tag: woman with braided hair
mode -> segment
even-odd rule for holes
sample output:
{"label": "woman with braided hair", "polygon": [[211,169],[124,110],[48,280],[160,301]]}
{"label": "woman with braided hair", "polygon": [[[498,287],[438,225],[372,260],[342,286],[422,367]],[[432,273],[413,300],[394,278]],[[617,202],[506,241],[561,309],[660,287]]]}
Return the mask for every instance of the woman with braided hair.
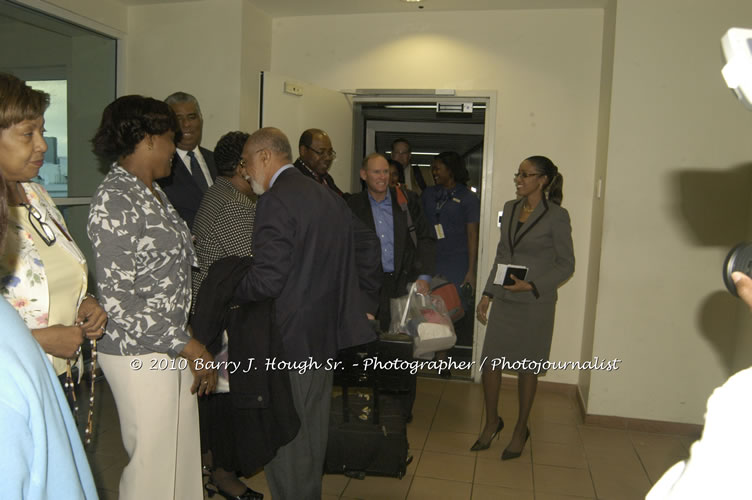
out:
{"label": "woman with braided hair", "polygon": [[[478,319],[483,325],[488,322],[482,356],[485,361],[482,374],[486,412],[486,425],[471,451],[486,450],[505,425],[497,410],[502,369],[517,371],[519,407],[518,419],[509,444],[501,456],[502,461],[520,456],[530,434],[527,424],[536,391],[538,373],[546,373],[539,366],[522,364],[524,359],[540,364],[548,360],[552,338],[558,287],[574,273],[574,258],[570,220],[567,210],[561,207],[563,179],[554,162],[543,156],[531,156],[523,161],[514,177],[518,199],[505,202],[501,222],[500,237],[495,260],[476,311]],[[498,283],[496,279],[497,268],[501,264],[528,267],[524,280],[512,275],[512,284]],[[493,358],[502,359],[508,364],[492,366]],[[493,303],[489,317],[488,308]]]}

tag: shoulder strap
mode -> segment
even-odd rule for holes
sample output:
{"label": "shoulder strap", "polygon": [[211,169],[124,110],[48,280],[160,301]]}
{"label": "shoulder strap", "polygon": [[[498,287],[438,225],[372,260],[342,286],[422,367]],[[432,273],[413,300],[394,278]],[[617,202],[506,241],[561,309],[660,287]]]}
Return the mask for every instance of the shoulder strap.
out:
{"label": "shoulder strap", "polygon": [[397,197],[397,201],[402,210],[405,214],[407,219],[408,231],[411,238],[415,247],[418,248],[417,241],[416,228],[413,222],[411,214],[408,208],[408,203],[407,196],[402,185],[397,185],[396,189]]}

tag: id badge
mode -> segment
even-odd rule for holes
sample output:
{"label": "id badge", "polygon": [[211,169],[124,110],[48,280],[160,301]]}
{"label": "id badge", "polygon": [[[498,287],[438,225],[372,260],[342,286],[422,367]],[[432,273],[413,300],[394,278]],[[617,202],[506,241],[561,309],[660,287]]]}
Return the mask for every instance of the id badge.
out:
{"label": "id badge", "polygon": [[439,223],[434,226],[437,237],[437,239],[444,239],[445,235],[443,229],[442,224]]}

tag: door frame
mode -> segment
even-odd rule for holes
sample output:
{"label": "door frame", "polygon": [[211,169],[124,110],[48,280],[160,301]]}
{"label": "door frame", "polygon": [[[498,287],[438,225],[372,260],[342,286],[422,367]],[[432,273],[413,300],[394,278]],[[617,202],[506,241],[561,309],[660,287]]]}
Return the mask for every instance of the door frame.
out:
{"label": "door frame", "polygon": [[[491,247],[483,243],[492,240],[491,232],[497,230],[497,215],[493,210],[493,180],[498,98],[495,90],[454,91],[453,95],[428,91],[414,94],[395,94],[395,90],[385,89],[370,90],[359,92],[343,92],[350,95],[354,106],[357,103],[431,103],[440,102],[457,103],[470,101],[477,102],[485,102],[486,108],[483,134],[484,140],[483,165],[481,175],[481,184],[482,188],[477,267],[475,288],[477,300],[478,292],[484,289],[486,272],[492,266],[495,255],[495,246]],[[480,358],[485,337],[485,326],[474,320],[472,380],[480,382]],[[363,119],[353,105],[353,165],[360,165],[362,158],[355,158],[356,153],[362,150],[365,132]],[[465,312],[475,316],[475,310]]]}

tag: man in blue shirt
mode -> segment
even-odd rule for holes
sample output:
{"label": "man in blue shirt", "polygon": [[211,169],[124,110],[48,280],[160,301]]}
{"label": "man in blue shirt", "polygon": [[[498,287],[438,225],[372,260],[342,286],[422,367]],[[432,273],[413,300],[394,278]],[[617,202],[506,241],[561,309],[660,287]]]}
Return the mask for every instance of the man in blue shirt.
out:
{"label": "man in blue shirt", "polygon": [[[419,293],[428,293],[431,276],[434,272],[435,258],[435,241],[422,210],[420,200],[416,194],[401,187],[388,188],[389,170],[387,159],[381,153],[372,153],[364,159],[360,173],[361,178],[366,184],[366,190],[351,196],[348,200],[348,204],[355,214],[370,228],[376,231],[381,247],[381,261],[384,274],[379,302],[378,319],[382,330],[388,330],[390,322],[389,299],[407,294],[407,284],[416,280]],[[400,199],[405,200],[401,205]]]}

